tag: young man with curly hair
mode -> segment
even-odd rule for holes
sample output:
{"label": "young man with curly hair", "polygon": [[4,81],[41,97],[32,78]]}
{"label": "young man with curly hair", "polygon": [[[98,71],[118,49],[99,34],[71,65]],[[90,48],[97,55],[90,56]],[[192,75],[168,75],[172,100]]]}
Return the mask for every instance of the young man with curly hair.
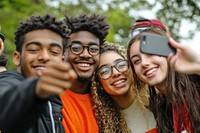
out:
{"label": "young man with curly hair", "polygon": [[99,53],[101,45],[103,44],[108,33],[109,26],[105,21],[105,17],[95,14],[90,15],[81,15],[77,17],[65,17],[64,21],[72,31],[70,35],[69,44],[67,47],[66,56],[68,61],[77,74],[78,78],[72,82],[72,90],[66,90],[61,96],[62,103],[64,108],[62,109],[63,117],[63,123],[66,133],[98,133],[100,129],[99,128],[97,122],[96,117],[93,110],[93,104],[91,98],[91,79],[95,70],[97,69],[99,62]]}
{"label": "young man with curly hair", "polygon": [[43,16],[33,16],[24,21],[20,23],[16,32],[15,33],[15,40],[16,50],[13,55],[14,64],[17,66],[17,71],[8,71],[0,73],[0,87],[1,85],[0,94],[0,128],[2,132],[23,133],[64,133],[61,121],[62,120],[61,109],[62,105],[58,95],[66,89],[71,88],[71,80],[76,79],[76,74],[69,64],[64,61],[64,53],[66,44],[70,30],[68,28],[62,21],[57,21],[55,17],[48,15]]}

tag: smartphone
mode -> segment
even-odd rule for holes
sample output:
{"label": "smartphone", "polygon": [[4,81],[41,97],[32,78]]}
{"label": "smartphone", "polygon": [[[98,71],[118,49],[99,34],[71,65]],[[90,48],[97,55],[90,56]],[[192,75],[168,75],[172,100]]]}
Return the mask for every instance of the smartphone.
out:
{"label": "smartphone", "polygon": [[144,33],[146,32],[142,33],[140,40],[140,51],[143,53],[157,55],[166,57],[171,53],[175,54],[176,53],[176,49],[172,47],[169,43],[169,41],[167,37],[151,33]]}

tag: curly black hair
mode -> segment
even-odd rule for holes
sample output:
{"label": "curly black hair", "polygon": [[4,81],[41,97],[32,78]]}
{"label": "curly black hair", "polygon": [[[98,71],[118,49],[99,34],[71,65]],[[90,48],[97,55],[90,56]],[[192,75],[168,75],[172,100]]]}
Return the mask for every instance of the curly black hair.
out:
{"label": "curly black hair", "polygon": [[35,30],[43,29],[47,29],[52,31],[60,35],[63,39],[63,53],[64,51],[66,46],[67,40],[71,31],[66,24],[62,21],[57,21],[55,17],[48,14],[47,14],[43,16],[32,16],[23,22],[19,22],[21,23],[19,24],[16,32],[15,33],[15,40],[16,50],[20,52],[21,52],[22,48],[22,46],[24,39],[24,35],[29,32]]}
{"label": "curly black hair", "polygon": [[6,67],[6,66],[8,62],[8,60],[5,54],[3,53],[1,53],[0,56],[0,66]]}
{"label": "curly black hair", "polygon": [[68,17],[66,14],[65,17],[64,22],[68,25],[69,29],[71,29],[72,32],[70,33],[74,33],[80,31],[86,31],[90,32],[98,37],[100,41],[100,45],[104,43],[105,41],[105,39],[108,34],[109,26],[107,22],[105,21],[105,17],[95,14],[90,15],[88,14],[84,14],[77,17]]}

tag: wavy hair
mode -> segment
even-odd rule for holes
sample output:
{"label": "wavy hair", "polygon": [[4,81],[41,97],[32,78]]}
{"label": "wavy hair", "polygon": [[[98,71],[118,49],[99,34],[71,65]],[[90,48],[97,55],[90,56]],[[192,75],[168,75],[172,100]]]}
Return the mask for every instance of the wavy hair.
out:
{"label": "wavy hair", "polygon": [[[189,116],[191,123],[192,131],[195,133],[199,133],[200,131],[200,126],[199,128],[200,120],[200,81],[200,76],[198,75],[190,75],[178,73],[171,69],[169,65],[166,85],[167,93],[166,95],[160,93],[153,87],[149,87],[150,95],[150,108],[153,113],[155,118],[156,118],[158,130],[159,133],[170,133],[174,131],[173,125],[172,106],[172,102],[174,103],[175,107],[175,109],[179,109],[180,106],[184,106],[185,104],[187,105],[186,109],[188,110]],[[135,37],[131,39],[128,45],[128,49],[127,53],[128,59],[131,62],[130,55],[130,48],[135,41],[139,40],[142,32]],[[131,64],[130,62],[133,73],[134,80],[136,85],[140,87],[144,84],[137,76],[134,70],[134,68],[132,62]],[[160,29],[156,28],[150,28],[150,29],[143,31],[161,35],[166,36],[165,32]],[[179,113],[179,118],[181,118],[179,122],[179,129],[182,123],[182,115],[183,114]]]}
{"label": "wavy hair", "polygon": [[[93,78],[92,83],[92,87],[91,91],[93,104],[93,109],[94,109],[97,120],[100,130],[101,133],[128,133],[131,131],[130,130],[127,126],[126,121],[123,114],[122,114],[120,109],[119,107],[112,98],[103,88],[98,79],[97,75],[96,74]],[[126,49],[122,46],[116,43],[113,43],[105,42],[101,49],[100,54],[101,54],[108,51],[113,51],[117,53],[123,57],[125,60],[126,58]],[[131,83],[130,87],[132,90],[133,95],[136,97],[135,100],[138,99],[139,103],[143,103],[144,106],[147,103],[148,99],[144,94],[148,94],[146,93],[140,93],[143,94],[139,96],[139,91],[135,89],[131,81],[130,83]],[[132,75],[130,74],[129,74],[129,80],[133,80],[131,79]]]}

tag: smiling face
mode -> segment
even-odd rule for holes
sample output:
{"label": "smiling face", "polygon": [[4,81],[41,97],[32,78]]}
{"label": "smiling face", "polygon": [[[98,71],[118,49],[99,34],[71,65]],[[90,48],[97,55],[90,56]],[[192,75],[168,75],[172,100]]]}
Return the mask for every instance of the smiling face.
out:
{"label": "smiling face", "polygon": [[[111,67],[113,72],[110,78],[106,79],[101,79],[98,75],[98,78],[102,86],[107,93],[111,95],[122,95],[129,91],[128,78],[128,70],[124,72],[118,72],[115,67]],[[103,53],[100,56],[99,68],[106,65],[111,66],[115,65],[119,60],[124,60],[124,58],[120,55],[114,51],[107,51]]]}
{"label": "smiling face", "polygon": [[[159,88],[163,88],[165,86],[167,74],[168,72],[168,66],[166,58],[164,57],[153,55],[145,54],[140,52],[140,41],[138,40],[134,42],[133,43],[130,48],[130,55],[131,63],[133,64],[134,70],[139,79],[146,83],[150,86],[156,86],[159,90]],[[162,91],[161,89],[160,91]]]}
{"label": "smiling face", "polygon": [[[83,52],[79,54],[73,54],[69,47],[67,50],[68,55],[67,60],[71,65],[72,67],[76,72],[80,80],[81,79],[89,79],[91,78],[93,73],[96,69],[98,65],[99,61],[99,54],[97,55],[90,55],[87,47],[84,47]],[[80,44],[84,46],[97,45],[99,46],[99,39],[93,34],[87,31],[81,31],[73,33],[70,35],[69,44],[69,45],[75,43],[76,43]]]}
{"label": "smiling face", "polygon": [[45,68],[46,64],[50,61],[54,60],[55,61],[63,61],[63,48],[62,37],[56,33],[46,29],[44,30],[37,30],[31,31],[25,34],[24,39],[22,46],[22,50],[21,53],[17,52],[14,53],[14,61],[15,65],[20,66],[22,74],[26,77],[31,77],[39,75],[42,75],[42,73]]}

